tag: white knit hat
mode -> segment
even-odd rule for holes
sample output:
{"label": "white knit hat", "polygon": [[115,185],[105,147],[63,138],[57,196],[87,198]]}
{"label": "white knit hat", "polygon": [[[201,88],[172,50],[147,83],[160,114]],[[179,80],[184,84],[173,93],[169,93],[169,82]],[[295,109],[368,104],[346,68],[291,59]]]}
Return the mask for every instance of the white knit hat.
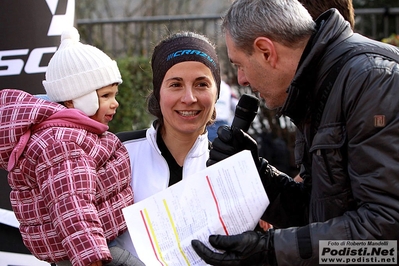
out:
{"label": "white knit hat", "polygon": [[94,46],[83,44],[79,42],[80,37],[76,28],[72,27],[62,33],[60,46],[50,61],[45,75],[46,79],[42,82],[50,100],[56,102],[62,102],[72,100],[75,108],[83,111],[86,115],[91,116],[95,114],[99,107],[98,99],[96,90],[117,83],[122,83],[121,75],[116,62],[103,52]]}

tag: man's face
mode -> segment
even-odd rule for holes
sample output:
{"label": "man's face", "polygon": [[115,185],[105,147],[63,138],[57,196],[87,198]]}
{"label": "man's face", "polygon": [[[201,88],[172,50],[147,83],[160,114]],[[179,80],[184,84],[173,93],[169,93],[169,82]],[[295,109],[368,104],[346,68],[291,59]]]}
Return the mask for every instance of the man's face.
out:
{"label": "man's face", "polygon": [[229,57],[231,62],[237,69],[237,75],[238,83],[243,86],[249,86],[253,92],[258,93],[260,97],[264,100],[267,108],[272,110],[281,107],[284,103],[287,97],[287,93],[286,93],[288,81],[281,82],[284,75],[283,71],[279,71],[274,67],[270,63],[266,58],[264,53],[256,49],[254,51],[250,56],[244,51],[237,48],[233,42],[229,34],[227,32],[225,39]]}

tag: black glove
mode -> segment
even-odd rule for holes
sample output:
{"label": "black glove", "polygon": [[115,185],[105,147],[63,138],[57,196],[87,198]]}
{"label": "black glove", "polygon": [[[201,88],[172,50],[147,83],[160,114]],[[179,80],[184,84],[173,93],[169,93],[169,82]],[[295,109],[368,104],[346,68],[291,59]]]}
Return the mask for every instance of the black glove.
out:
{"label": "black glove", "polygon": [[295,183],[289,176],[281,172],[274,167],[270,165],[268,161],[258,155],[258,145],[252,137],[240,129],[235,127],[221,126],[218,129],[218,135],[212,143],[212,147],[209,153],[209,158],[205,165],[209,166],[227,158],[232,155],[244,150],[250,150],[263,185],[269,198],[270,202],[273,202],[280,192],[290,183]]}
{"label": "black glove", "polygon": [[230,266],[240,266],[263,265],[277,265],[274,247],[274,229],[270,229],[264,233],[252,231],[248,231],[241,234],[230,236],[216,235],[212,235],[208,238],[210,243],[215,249],[225,250],[225,253],[215,253],[198,240],[192,240],[191,244],[196,253],[207,263],[211,265]]}
{"label": "black glove", "polygon": [[206,164],[208,166],[212,165],[233,155],[244,150],[250,150],[256,165],[259,169],[260,162],[258,154],[258,150],[257,143],[253,138],[246,133],[240,129],[235,127],[231,128],[227,126],[220,126],[217,132],[218,136],[212,143],[212,149],[211,147],[209,158]]}
{"label": "black glove", "polygon": [[258,156],[258,149],[257,142],[249,135],[237,127],[220,126],[217,131],[218,137],[213,141],[209,156],[206,165],[209,166],[222,160],[243,150],[250,150],[259,174],[263,185],[269,198],[270,202],[273,202],[280,192],[283,190],[287,183],[291,182],[293,180],[287,175],[279,171],[274,167],[270,165],[267,160]]}

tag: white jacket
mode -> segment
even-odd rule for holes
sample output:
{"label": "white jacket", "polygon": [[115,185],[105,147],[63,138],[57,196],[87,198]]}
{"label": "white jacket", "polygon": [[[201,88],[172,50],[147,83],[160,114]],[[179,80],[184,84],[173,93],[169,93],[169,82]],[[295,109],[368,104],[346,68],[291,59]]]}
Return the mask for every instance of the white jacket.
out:
{"label": "white jacket", "polygon": [[[169,167],[165,159],[162,155],[159,149],[156,141],[157,137],[157,132],[153,125],[146,131],[146,136],[122,141],[124,145],[127,149],[129,154],[132,172],[132,180],[131,182],[133,190],[135,203],[147,198],[167,188],[169,183],[170,174]],[[209,157],[209,143],[207,133],[199,136],[184,160],[183,169],[183,180],[194,173],[206,168],[206,162]],[[133,255],[137,255],[128,231],[120,236],[115,241],[116,245],[130,251]]]}

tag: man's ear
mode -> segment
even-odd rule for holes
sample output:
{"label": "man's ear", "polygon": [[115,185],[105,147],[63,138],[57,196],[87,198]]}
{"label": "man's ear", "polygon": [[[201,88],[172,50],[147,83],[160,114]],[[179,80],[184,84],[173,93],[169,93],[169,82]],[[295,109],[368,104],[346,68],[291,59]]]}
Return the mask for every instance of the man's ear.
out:
{"label": "man's ear", "polygon": [[254,50],[262,54],[263,54],[264,59],[274,68],[277,61],[277,56],[276,49],[274,44],[269,38],[263,37],[259,37],[255,39],[254,44]]}
{"label": "man's ear", "polygon": [[65,107],[70,108],[74,108],[73,101],[71,100],[67,101],[64,101],[64,103]]}

